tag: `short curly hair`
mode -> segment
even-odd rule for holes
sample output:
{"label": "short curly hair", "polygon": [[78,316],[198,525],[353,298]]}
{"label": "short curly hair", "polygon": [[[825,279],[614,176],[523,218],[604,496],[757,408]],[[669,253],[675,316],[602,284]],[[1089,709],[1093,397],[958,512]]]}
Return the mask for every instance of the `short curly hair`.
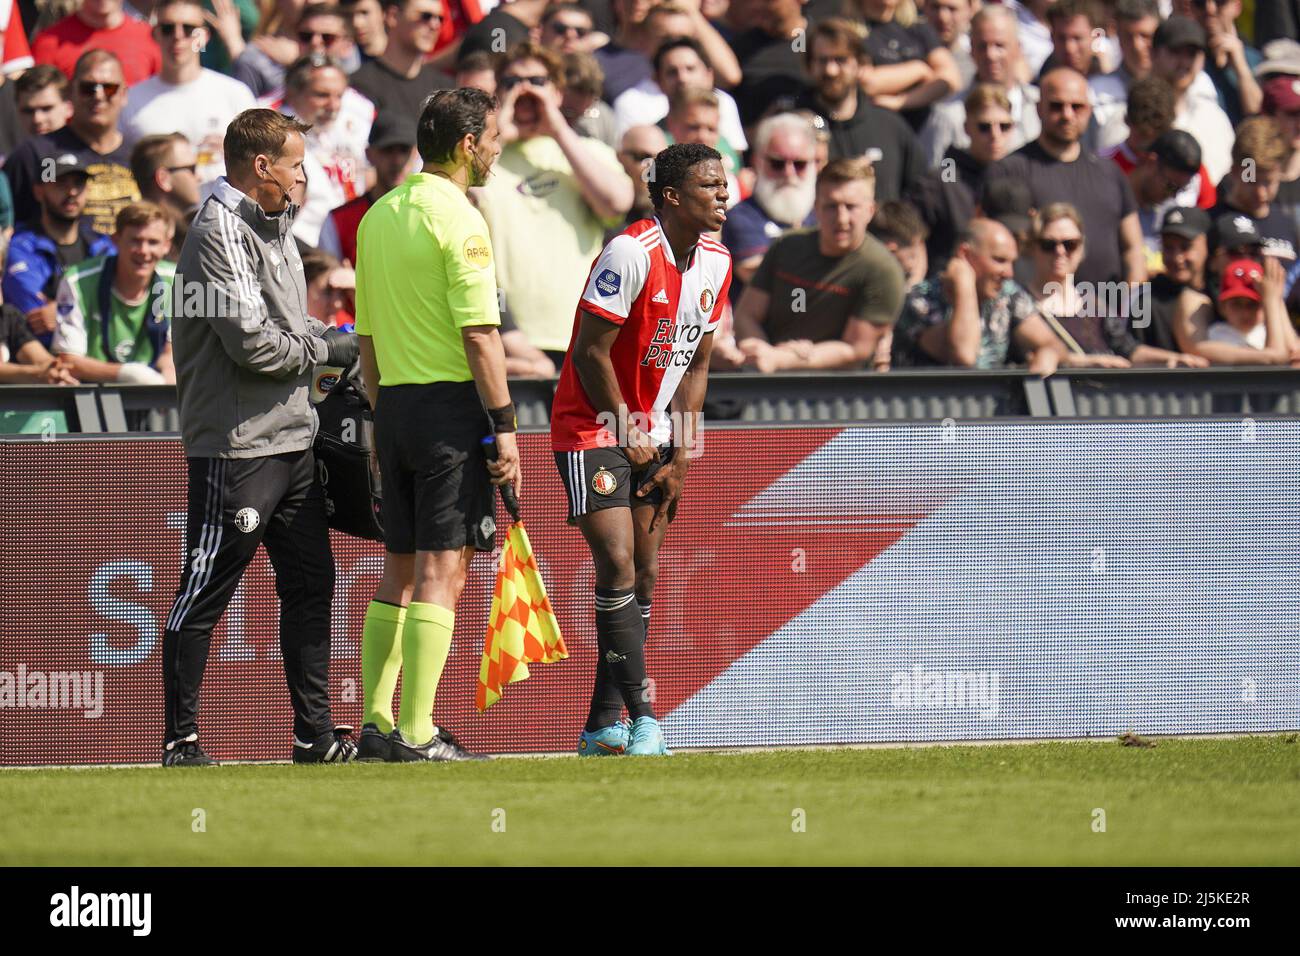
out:
{"label": "short curly hair", "polygon": [[663,191],[667,188],[681,188],[691,168],[701,163],[711,161],[721,162],[722,158],[718,151],[704,144],[672,144],[656,156],[651,167],[648,184],[650,196],[655,209],[662,209],[664,201]]}

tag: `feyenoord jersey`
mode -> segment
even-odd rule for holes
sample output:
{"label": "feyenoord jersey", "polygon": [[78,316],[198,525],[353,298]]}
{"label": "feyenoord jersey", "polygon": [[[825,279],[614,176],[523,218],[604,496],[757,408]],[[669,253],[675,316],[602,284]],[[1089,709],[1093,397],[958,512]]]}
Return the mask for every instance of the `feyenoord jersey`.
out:
{"label": "feyenoord jersey", "polygon": [[636,414],[657,445],[672,439],[672,424],[667,409],[704,334],[713,332],[719,323],[731,280],[731,258],[725,246],[702,235],[684,271],[678,272],[671,247],[657,219],[644,219],[633,224],[607,244],[592,268],[576,312],[569,348],[552,406],[551,430],[553,450],[570,451],[619,445],[617,433],[603,426],[573,366],[572,355],[583,310],[620,326],[609,356],[627,412]]}

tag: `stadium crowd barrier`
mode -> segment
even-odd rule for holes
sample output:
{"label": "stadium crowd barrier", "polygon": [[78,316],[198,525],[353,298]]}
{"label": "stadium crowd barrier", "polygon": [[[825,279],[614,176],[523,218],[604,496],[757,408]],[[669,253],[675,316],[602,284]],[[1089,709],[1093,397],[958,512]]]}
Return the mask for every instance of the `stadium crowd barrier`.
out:
{"label": "stadium crowd barrier", "polygon": [[[1022,370],[902,370],[885,373],[711,374],[705,418],[713,422],[834,424],[851,421],[923,421],[1071,417],[1185,417],[1251,415],[1295,415],[1300,412],[1300,369],[1264,367],[1259,368],[1062,370],[1045,380]],[[178,430],[175,389],[169,386],[0,386],[0,438],[7,434],[118,433],[140,431],[171,433]],[[547,430],[555,380],[515,379],[510,382],[521,430]]]}
{"label": "stadium crowd barrier", "polygon": [[[1300,424],[1288,417],[1260,416],[1115,420],[1024,416],[1014,420],[789,424],[741,422],[709,426],[662,554],[648,649],[649,687],[673,748],[1080,737],[1126,732],[1183,734],[1288,730],[1300,728],[1300,507]],[[175,436],[26,435],[0,442],[0,474],[10,501],[0,512],[0,577],[7,601],[0,633],[0,764],[152,762],[161,746],[160,634],[183,560],[184,462]],[[473,562],[434,716],[475,749],[496,753],[570,750],[584,718],[596,657],[590,560],[578,532],[564,522],[565,497],[544,432],[522,434],[524,515],[571,657],[538,666],[482,716],[472,707],[495,567],[486,555]],[[205,749],[225,759],[287,759],[292,731],[277,644],[277,609],[269,563],[259,552],[213,638],[200,719]],[[381,573],[381,547],[337,535],[331,683],[337,721],[361,723],[360,641],[364,611]],[[1284,406],[1295,393],[1295,378],[1278,378],[1273,389],[1220,376],[1203,391]],[[1099,393],[1113,375],[1086,378]]]}

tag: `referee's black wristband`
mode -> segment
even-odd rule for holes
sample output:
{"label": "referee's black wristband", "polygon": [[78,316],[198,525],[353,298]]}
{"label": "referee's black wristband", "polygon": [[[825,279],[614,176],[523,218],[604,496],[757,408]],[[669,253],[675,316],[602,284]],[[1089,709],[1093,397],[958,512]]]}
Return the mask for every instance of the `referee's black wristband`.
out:
{"label": "referee's black wristband", "polygon": [[502,407],[487,410],[492,423],[494,433],[516,432],[517,428],[516,411],[514,403]]}

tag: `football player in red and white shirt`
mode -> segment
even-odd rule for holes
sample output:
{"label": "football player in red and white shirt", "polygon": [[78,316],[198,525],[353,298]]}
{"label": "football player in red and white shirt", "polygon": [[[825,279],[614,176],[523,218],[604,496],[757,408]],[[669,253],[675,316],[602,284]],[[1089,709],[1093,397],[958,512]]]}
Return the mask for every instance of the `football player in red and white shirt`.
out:
{"label": "football player in red and white shirt", "polygon": [[[668,753],[646,689],[644,647],[659,550],[682,488],[705,391],[712,340],[728,296],[732,272],[729,252],[712,237],[726,220],[727,180],[719,152],[700,144],[676,144],[657,154],[648,183],[656,217],[636,222],[608,244],[594,263],[576,313],[574,330],[552,407],[552,445],[568,497],[570,520],[580,528],[592,552],[596,575],[595,604],[600,659],[588,720],[579,741],[579,755],[619,753],[647,755]],[[625,703],[632,721],[630,728],[618,719]]]}

